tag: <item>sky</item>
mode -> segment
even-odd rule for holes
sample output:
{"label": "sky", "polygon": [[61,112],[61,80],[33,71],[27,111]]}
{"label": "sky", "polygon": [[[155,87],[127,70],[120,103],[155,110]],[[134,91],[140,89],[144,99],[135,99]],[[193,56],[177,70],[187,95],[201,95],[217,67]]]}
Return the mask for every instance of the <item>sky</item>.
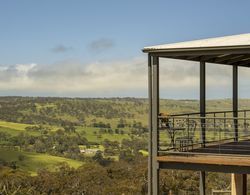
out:
{"label": "sky", "polygon": [[[250,2],[246,0],[212,0],[208,1],[192,0],[187,1],[179,0],[158,0],[154,1],[144,0],[107,0],[103,1],[97,0],[45,0],[41,1],[27,0],[0,0],[0,96],[14,95],[23,96],[49,96],[72,97],[147,97],[147,55],[140,50],[146,46],[213,37],[245,33],[250,33],[249,10]],[[161,74],[160,81],[162,98],[185,99],[198,98],[199,92],[199,76],[197,63],[172,60],[161,60]],[[208,69],[207,98],[226,98],[231,97],[231,67],[210,65]],[[249,82],[250,70],[240,68],[240,97],[245,98],[250,97],[250,87],[246,84]]]}

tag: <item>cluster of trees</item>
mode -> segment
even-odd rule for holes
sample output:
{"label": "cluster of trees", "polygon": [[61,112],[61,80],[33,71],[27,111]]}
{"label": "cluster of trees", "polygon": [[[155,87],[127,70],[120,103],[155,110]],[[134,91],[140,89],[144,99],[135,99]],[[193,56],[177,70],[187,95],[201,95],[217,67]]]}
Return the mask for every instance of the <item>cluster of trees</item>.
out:
{"label": "cluster of trees", "polygon": [[89,163],[77,169],[71,168],[65,164],[59,165],[56,172],[51,172],[47,170],[40,170],[37,176],[32,177],[25,173],[8,167],[0,167],[0,194],[90,194],[88,195],[97,194],[115,194],[118,192],[128,194],[146,194],[146,173],[144,168],[134,165],[133,170],[131,170],[131,165],[124,163],[113,163],[105,167],[97,164],[93,162],[94,163]]}
{"label": "cluster of trees", "polygon": [[[86,138],[84,134],[76,133],[68,135],[67,131],[58,129],[56,132],[50,131],[48,133],[37,136],[30,135],[29,133],[21,133],[15,136],[11,136],[11,135],[5,132],[0,132],[0,141],[5,144],[3,145],[20,148],[21,150],[30,152],[47,153],[52,155],[61,156],[73,159],[84,160],[83,156],[80,152],[79,145],[85,145],[87,146],[91,144]],[[147,150],[147,140],[142,138],[132,137],[132,139],[123,139],[121,143],[117,141],[112,141],[105,139],[102,143],[104,150],[102,154],[104,156],[118,156],[122,160],[129,162],[134,161],[137,156],[141,155],[140,150]],[[27,129],[39,129],[40,131],[44,131],[42,126],[34,126]]]}
{"label": "cluster of trees", "polygon": [[[39,171],[37,176],[32,177],[26,173],[11,167],[0,165],[0,194],[80,194],[85,194],[89,195],[96,194],[147,194],[147,159],[142,157],[135,162],[131,163],[126,162],[126,161],[112,162],[103,166],[93,161],[88,163],[77,169],[71,168],[66,164],[59,164],[55,172],[44,169]],[[194,195],[199,193],[199,173],[190,171],[173,171],[161,170],[160,175],[160,194],[169,194],[170,192],[173,194],[192,194]],[[230,189],[230,174],[207,173],[207,193],[210,194],[212,189]]]}
{"label": "cluster of trees", "polygon": [[[78,125],[86,125],[86,119],[90,116],[95,118],[116,119],[129,119],[135,118],[135,113],[140,114],[145,114],[147,111],[146,105],[146,101],[142,99],[127,98],[101,99],[75,98],[63,98],[41,97],[0,97],[0,120],[15,122],[19,122],[31,124],[39,124],[60,125],[63,121],[76,123]],[[121,128],[127,124],[121,121],[118,128]],[[69,118],[66,116],[70,116]]]}
{"label": "cluster of trees", "polygon": [[[126,122],[124,119],[120,119],[120,120],[117,125],[117,126],[118,127],[113,130],[111,127],[110,123],[96,122],[96,120],[93,121],[95,121],[92,125],[93,127],[100,128],[99,130],[99,134],[124,134],[125,132],[124,128],[127,127],[128,127],[129,131],[128,134],[137,135],[137,136],[141,136],[146,133],[148,132],[148,130],[146,126],[143,126],[141,122],[134,121],[132,125],[127,123]],[[97,133],[96,131],[95,134]]]}
{"label": "cluster of trees", "polygon": [[0,133],[0,141],[4,141],[5,146],[10,146],[17,147],[24,151],[43,153],[47,153],[52,155],[61,156],[69,158],[82,160],[84,158],[83,157],[80,153],[79,145],[89,145],[88,141],[83,135],[79,134],[75,134],[68,136],[66,132],[62,130],[58,130],[54,132],[50,132],[49,134],[45,134],[38,136],[34,136],[27,133],[21,133],[16,136],[12,136],[7,133],[3,132]]}
{"label": "cluster of trees", "polygon": [[93,127],[100,128],[111,128],[111,127],[110,123],[96,122],[95,121],[92,125]]}
{"label": "cluster of trees", "polygon": [[117,141],[112,141],[105,139],[102,144],[104,148],[104,155],[107,156],[119,156],[119,160],[122,160],[128,162],[135,162],[137,158],[137,157],[142,156],[141,150],[147,150],[147,140],[143,139],[134,138],[130,140],[128,139],[123,139],[121,143],[120,143]]}
{"label": "cluster of trees", "polygon": [[123,135],[125,132],[125,131],[121,129],[117,129],[117,128],[114,130],[110,128],[106,129],[104,128],[100,128],[98,133],[101,135],[102,134],[119,134]]}

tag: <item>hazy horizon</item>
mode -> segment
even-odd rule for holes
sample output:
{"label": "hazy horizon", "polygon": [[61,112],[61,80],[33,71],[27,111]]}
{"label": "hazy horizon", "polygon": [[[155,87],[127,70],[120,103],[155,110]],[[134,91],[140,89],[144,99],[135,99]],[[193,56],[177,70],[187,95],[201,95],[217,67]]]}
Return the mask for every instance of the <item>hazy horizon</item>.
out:
{"label": "hazy horizon", "polygon": [[[17,97],[26,98],[57,98],[78,99],[139,99],[148,100],[148,97],[135,97],[131,96],[123,97],[116,96],[106,97],[99,97],[101,96],[93,97],[80,97],[60,96],[24,96],[19,95],[10,96],[8,95],[4,96],[0,95],[0,98],[6,98],[8,97],[13,98]],[[179,101],[199,101],[199,99],[189,99],[185,98],[181,99],[173,98],[160,98],[160,100],[164,100]],[[206,101],[210,101],[225,100],[232,100],[232,98],[222,98],[208,99],[207,97]],[[239,98],[239,100],[250,100],[250,96],[249,98]]]}

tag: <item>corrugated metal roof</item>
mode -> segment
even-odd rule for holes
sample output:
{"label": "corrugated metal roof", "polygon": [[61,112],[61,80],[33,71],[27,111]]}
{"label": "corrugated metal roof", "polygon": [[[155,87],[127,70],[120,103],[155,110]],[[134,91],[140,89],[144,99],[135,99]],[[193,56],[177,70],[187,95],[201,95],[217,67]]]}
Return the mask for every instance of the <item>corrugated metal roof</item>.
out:
{"label": "corrugated metal roof", "polygon": [[221,37],[204,39],[198,40],[190,41],[175,43],[159,45],[154,46],[144,47],[143,51],[146,52],[154,51],[159,50],[159,51],[163,50],[182,49],[188,49],[195,48],[199,49],[204,48],[211,48],[226,47],[245,46],[250,46],[250,33],[246,33],[248,34],[243,34],[227,36]]}

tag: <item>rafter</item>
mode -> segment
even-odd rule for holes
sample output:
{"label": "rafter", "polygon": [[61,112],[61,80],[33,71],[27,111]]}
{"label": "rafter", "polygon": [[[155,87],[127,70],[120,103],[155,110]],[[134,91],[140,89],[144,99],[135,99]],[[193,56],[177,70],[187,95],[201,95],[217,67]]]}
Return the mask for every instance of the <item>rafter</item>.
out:
{"label": "rafter", "polygon": [[250,64],[250,57],[246,59],[237,63],[235,63],[236,65],[243,66]]}
{"label": "rafter", "polygon": [[246,55],[242,54],[244,55],[239,55],[239,56],[227,61],[228,64],[236,65],[235,64],[237,65],[238,62],[244,60],[244,59],[248,59],[250,57],[249,53],[248,55]]}
{"label": "rafter", "polygon": [[215,58],[214,63],[221,63],[225,62],[233,57],[235,55],[229,54],[224,54],[226,55],[217,56],[219,57]]}
{"label": "rafter", "polygon": [[203,61],[209,62],[213,62],[213,60],[218,56],[216,55],[207,55],[209,56],[203,55],[205,56],[201,56],[200,60]]}
{"label": "rafter", "polygon": [[189,56],[185,59],[190,60],[196,60],[200,59],[201,56]]}

